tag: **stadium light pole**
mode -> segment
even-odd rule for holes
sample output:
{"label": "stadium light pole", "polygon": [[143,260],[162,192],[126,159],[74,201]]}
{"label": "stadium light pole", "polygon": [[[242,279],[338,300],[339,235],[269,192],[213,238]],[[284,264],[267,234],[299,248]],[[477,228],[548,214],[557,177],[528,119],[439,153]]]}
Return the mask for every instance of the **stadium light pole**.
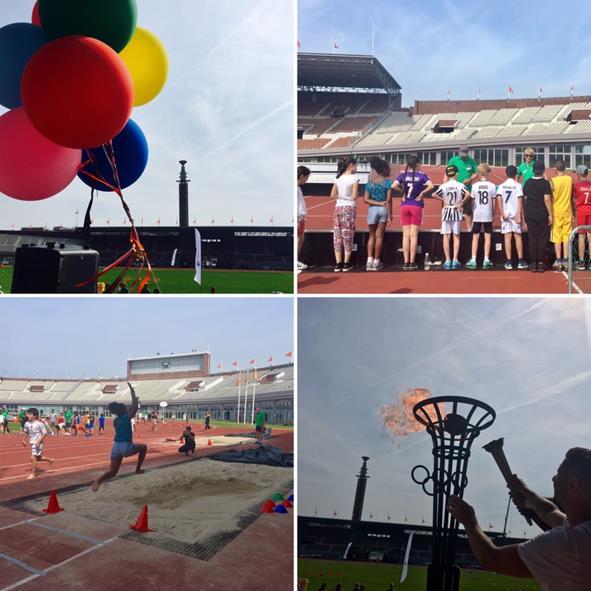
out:
{"label": "stadium light pole", "polygon": [[186,159],[178,161],[181,165],[180,176],[177,182],[179,185],[179,227],[186,228],[189,226],[189,216],[188,193],[188,185],[189,181],[185,167],[187,163]]}
{"label": "stadium light pole", "polygon": [[[463,498],[464,491],[468,483],[467,470],[472,444],[481,431],[491,426],[496,418],[496,414],[492,407],[475,399],[457,396],[442,397],[428,398],[416,404],[413,409],[414,417],[426,427],[427,433],[431,436],[433,448],[433,468],[431,472],[425,465],[416,465],[410,474],[414,482],[422,486],[423,491],[429,496],[433,497],[432,550],[432,561],[428,568],[426,590],[431,591],[459,591],[460,569],[454,564],[458,531],[458,523],[448,510],[449,497],[453,495]],[[417,476],[419,470],[423,475],[422,479]]]}

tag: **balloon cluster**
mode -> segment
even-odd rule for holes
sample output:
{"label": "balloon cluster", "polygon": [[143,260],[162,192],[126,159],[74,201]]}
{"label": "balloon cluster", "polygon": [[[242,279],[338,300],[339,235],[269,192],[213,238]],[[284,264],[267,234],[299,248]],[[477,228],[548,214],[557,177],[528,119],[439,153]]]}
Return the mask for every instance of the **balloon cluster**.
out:
{"label": "balloon cluster", "polygon": [[159,40],[150,32],[137,26],[137,0],[38,0],[33,9],[32,23],[15,23],[0,28],[0,104],[10,110],[0,117],[0,192],[16,199],[32,201],[48,198],[63,190],[78,176],[92,188],[104,191],[118,191],[131,185],[142,175],[148,161],[148,144],[139,126],[130,118],[133,107],[146,104],[157,96],[165,84],[168,68],[166,52]]}

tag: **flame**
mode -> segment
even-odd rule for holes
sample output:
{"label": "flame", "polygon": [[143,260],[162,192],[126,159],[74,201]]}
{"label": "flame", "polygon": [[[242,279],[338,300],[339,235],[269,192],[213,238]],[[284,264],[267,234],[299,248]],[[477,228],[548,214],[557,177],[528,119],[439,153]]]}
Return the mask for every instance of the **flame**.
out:
{"label": "flame", "polygon": [[[422,388],[413,388],[399,394],[391,404],[380,406],[379,415],[386,433],[395,437],[404,437],[412,433],[418,432],[423,430],[424,426],[416,420],[413,413],[413,409],[416,404],[432,396],[429,390]],[[436,421],[436,414],[432,408],[427,408],[426,411]]]}

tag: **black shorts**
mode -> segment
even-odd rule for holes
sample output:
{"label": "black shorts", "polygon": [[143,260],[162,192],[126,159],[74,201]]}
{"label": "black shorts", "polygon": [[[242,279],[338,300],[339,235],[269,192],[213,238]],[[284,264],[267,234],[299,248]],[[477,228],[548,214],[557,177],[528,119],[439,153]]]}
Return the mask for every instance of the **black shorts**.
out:
{"label": "black shorts", "polygon": [[263,427],[261,426],[256,426],[256,432],[261,432],[263,431]]}
{"label": "black shorts", "polygon": [[473,222],[472,233],[475,234],[480,234],[482,230],[483,232],[491,234],[492,232],[492,222]]}
{"label": "black shorts", "polygon": [[462,207],[463,207],[463,213],[467,215],[472,216],[473,212],[472,201],[469,197],[464,203]]}

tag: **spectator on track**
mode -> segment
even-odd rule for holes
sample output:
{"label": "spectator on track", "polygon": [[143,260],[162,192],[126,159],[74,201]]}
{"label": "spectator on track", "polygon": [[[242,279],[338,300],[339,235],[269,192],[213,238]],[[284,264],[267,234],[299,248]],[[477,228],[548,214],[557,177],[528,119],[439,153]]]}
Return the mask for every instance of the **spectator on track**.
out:
{"label": "spectator on track", "polygon": [[4,434],[8,432],[5,429],[5,419],[4,414],[0,412],[0,433]]}
{"label": "spectator on track", "polygon": [[339,161],[336,179],[331,191],[331,198],[336,199],[335,211],[333,221],[333,241],[336,263],[334,272],[348,272],[354,267],[350,261],[353,247],[356,219],[356,204],[359,188],[359,179],[356,175],[357,160],[351,156]]}
{"label": "spectator on track", "polygon": [[555,165],[557,176],[550,181],[552,189],[553,200],[552,219],[552,241],[554,245],[556,258],[553,267],[556,270],[567,270],[568,244],[572,227],[572,221],[575,214],[572,198],[573,181],[571,177],[566,174],[566,166],[565,161],[561,159],[557,159]]}
{"label": "spectator on track", "polygon": [[[588,167],[585,165],[578,165],[576,169],[577,177],[578,181],[574,184],[573,191],[573,197],[575,202],[576,214],[576,222],[577,226],[591,226],[591,182],[588,178]],[[578,238],[578,261],[576,266],[577,270],[585,270],[585,235],[587,235],[587,242],[591,252],[591,231],[580,230]],[[591,259],[588,267],[591,269]]]}
{"label": "spectator on track", "polygon": [[255,410],[255,430],[256,440],[259,444],[261,442],[265,429],[266,417],[264,412],[262,412],[258,406]]}
{"label": "spectator on track", "polygon": [[510,484],[512,498],[519,508],[531,507],[541,520],[553,528],[524,543],[501,547],[496,547],[479,526],[473,508],[459,497],[450,497],[449,511],[465,528],[471,549],[483,567],[497,573],[515,577],[534,578],[541,584],[543,591],[588,591],[591,578],[591,449],[571,448],[553,478],[555,504],[534,493],[515,476]]}
{"label": "spectator on track", "polygon": [[[457,181],[456,177],[458,170],[454,164],[446,167],[446,176],[448,180],[435,191],[434,196],[443,201],[441,234],[443,235],[443,246],[446,259],[443,265],[443,270],[454,270],[462,268],[458,259],[460,247],[460,228],[462,217],[462,210],[464,203],[470,198],[470,193],[463,184]],[[450,240],[453,233],[453,256],[450,247]]]}
{"label": "spectator on track", "polygon": [[[460,183],[464,184],[467,190],[471,192],[472,183],[478,179],[478,175],[477,168],[478,164],[473,158],[469,156],[469,149],[465,146],[461,146],[458,150],[458,154],[450,159],[447,166],[455,166],[458,170],[456,180]],[[466,221],[468,230],[472,231],[472,204],[469,199],[463,206],[463,216]]]}
{"label": "spectator on track", "polygon": [[298,166],[297,171],[297,192],[298,196],[297,207],[297,220],[298,224],[297,229],[297,271],[299,272],[306,269],[308,266],[300,261],[300,257],[305,237],[305,226],[307,210],[302,188],[308,181],[310,174],[310,169],[304,166]]}
{"label": "spectator on track", "polygon": [[425,173],[420,172],[420,160],[415,154],[408,158],[405,171],[396,178],[393,184],[395,190],[399,189],[403,190],[400,212],[400,217],[403,234],[403,253],[404,261],[403,270],[417,270],[416,255],[419,231],[423,221],[424,197],[433,190],[433,184]]}
{"label": "spectator on track", "polygon": [[43,453],[45,445],[44,441],[47,435],[48,430],[45,424],[39,420],[39,411],[35,408],[29,408],[26,412],[26,421],[23,427],[23,434],[22,445],[26,448],[26,435],[28,435],[31,448],[31,473],[27,479],[34,479],[37,475],[37,464],[40,462],[47,462],[51,465],[54,460],[48,457],[43,457]]}
{"label": "spectator on track", "polygon": [[392,218],[392,210],[391,193],[392,181],[388,177],[390,173],[390,165],[379,158],[375,157],[370,160],[370,165],[374,175],[365,186],[364,201],[368,206],[367,221],[369,229],[366,269],[368,271],[378,271],[382,269],[381,255],[385,230],[386,226],[391,224]]}
{"label": "spectator on track", "polygon": [[128,383],[131,395],[131,405],[128,407],[121,403],[115,402],[109,403],[109,411],[117,416],[114,421],[115,434],[114,441],[111,452],[110,465],[110,469],[95,480],[92,486],[92,491],[97,492],[104,481],[117,475],[124,457],[128,457],[133,455],[138,454],[138,458],[135,473],[140,474],[144,472],[142,467],[147,451],[147,446],[144,444],[134,444],[132,432],[131,419],[136,415],[139,405],[139,401],[131,384]]}
{"label": "spectator on track", "polygon": [[211,430],[211,415],[209,411],[207,411],[204,421],[205,431],[210,430]]}
{"label": "spectator on track", "polygon": [[533,147],[527,147],[523,153],[523,162],[519,165],[518,170],[518,175],[517,179],[520,184],[524,187],[527,181],[534,176],[533,164],[535,157],[535,151]]}
{"label": "spectator on track", "polygon": [[105,425],[105,418],[104,413],[101,413],[99,417],[99,425],[98,434],[99,436],[104,435]]}
{"label": "spectator on track", "polygon": [[179,453],[184,453],[187,457],[190,451],[192,457],[195,457],[195,448],[196,450],[195,436],[190,425],[187,425],[181,435],[180,439],[183,445],[178,449]]}
{"label": "spectator on track", "polygon": [[71,410],[67,409],[64,412],[64,416],[66,428],[69,432],[72,426],[72,422],[73,414]]}
{"label": "spectator on track", "polygon": [[501,231],[504,237],[504,241],[506,257],[505,269],[510,270],[514,268],[512,257],[512,237],[514,237],[516,249],[518,257],[517,269],[527,269],[527,264],[523,257],[523,243],[521,234],[522,230],[523,208],[523,190],[522,185],[515,180],[518,172],[515,166],[511,165],[506,168],[507,179],[498,187],[496,196],[498,201],[501,218]]}
{"label": "spectator on track", "polygon": [[533,164],[533,177],[527,180],[523,188],[525,201],[524,207],[525,219],[528,228],[530,267],[531,272],[545,272],[544,262],[545,254],[549,239],[549,229],[552,224],[552,189],[549,181],[543,177],[545,169],[544,163],[537,159]]}
{"label": "spectator on track", "polygon": [[484,232],[484,258],[482,267],[484,270],[493,268],[494,266],[490,260],[490,256],[492,236],[492,227],[494,216],[495,197],[497,192],[496,186],[488,180],[491,170],[489,164],[480,164],[478,167],[479,180],[473,184],[471,195],[473,215],[471,259],[465,266],[469,269],[477,269],[477,256],[480,234]]}

